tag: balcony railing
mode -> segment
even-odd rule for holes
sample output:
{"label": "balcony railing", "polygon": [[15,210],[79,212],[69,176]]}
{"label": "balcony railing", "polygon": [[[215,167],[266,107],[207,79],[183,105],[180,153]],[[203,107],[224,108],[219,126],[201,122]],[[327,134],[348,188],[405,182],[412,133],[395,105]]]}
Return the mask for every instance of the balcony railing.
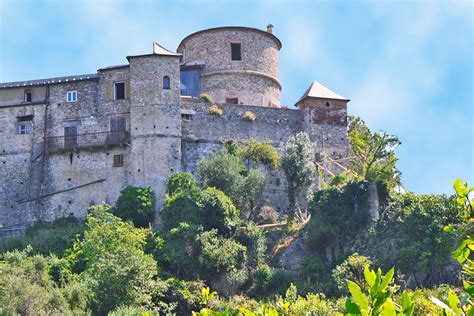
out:
{"label": "balcony railing", "polygon": [[46,150],[50,152],[57,151],[62,151],[78,149],[122,146],[130,143],[130,134],[126,131],[118,131],[116,132],[107,132],[89,133],[73,135],[47,137],[45,140]]}

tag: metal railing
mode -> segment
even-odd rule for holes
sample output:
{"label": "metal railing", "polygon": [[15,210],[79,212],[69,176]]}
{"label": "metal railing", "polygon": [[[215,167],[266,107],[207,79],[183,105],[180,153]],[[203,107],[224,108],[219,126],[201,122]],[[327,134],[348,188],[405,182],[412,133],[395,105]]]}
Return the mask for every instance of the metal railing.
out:
{"label": "metal railing", "polygon": [[118,131],[116,132],[107,132],[89,133],[64,136],[54,136],[45,138],[46,150],[50,152],[53,151],[70,150],[83,148],[87,148],[110,147],[124,145],[130,143],[130,135],[128,131]]}

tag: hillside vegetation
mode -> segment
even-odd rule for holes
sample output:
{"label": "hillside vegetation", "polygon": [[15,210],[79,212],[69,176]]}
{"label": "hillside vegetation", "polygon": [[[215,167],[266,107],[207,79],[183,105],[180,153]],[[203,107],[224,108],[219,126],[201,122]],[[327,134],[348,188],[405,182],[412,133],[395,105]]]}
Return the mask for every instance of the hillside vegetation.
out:
{"label": "hillside vegetation", "polygon": [[[197,178],[188,173],[175,173],[168,179],[164,206],[155,220],[154,213],[157,198],[151,188],[125,187],[115,205],[100,204],[90,207],[85,221],[69,218],[59,219],[52,223],[37,222],[20,237],[5,238],[0,241],[0,315],[42,315],[46,314],[77,315],[342,315],[473,315],[472,303],[473,287],[472,238],[473,190],[460,180],[455,181],[453,196],[400,193],[400,173],[396,167],[395,149],[400,143],[397,137],[381,132],[372,133],[360,118],[350,118],[351,158],[344,173],[331,177],[314,167],[315,151],[307,135],[302,133],[290,138],[279,154],[271,144],[256,140],[227,142],[220,151],[211,154],[199,164]],[[262,199],[265,178],[261,168],[282,168],[288,183],[288,196],[293,212],[280,215]],[[319,177],[320,189],[314,189],[315,177]]]}

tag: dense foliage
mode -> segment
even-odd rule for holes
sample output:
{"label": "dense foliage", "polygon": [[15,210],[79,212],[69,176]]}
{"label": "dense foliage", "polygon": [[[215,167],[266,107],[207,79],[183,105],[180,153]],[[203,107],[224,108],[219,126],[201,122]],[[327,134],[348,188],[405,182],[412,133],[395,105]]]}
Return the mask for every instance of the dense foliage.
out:
{"label": "dense foliage", "polygon": [[18,250],[25,249],[29,244],[31,247],[31,253],[36,253],[46,255],[53,254],[57,256],[61,256],[67,248],[71,247],[76,237],[82,233],[84,229],[82,221],[72,216],[60,218],[52,222],[48,222],[40,221],[29,227],[28,227],[23,235],[19,237],[8,237],[0,239],[0,253],[17,249]]}
{"label": "dense foliage", "polygon": [[293,136],[291,136],[286,143],[282,146],[281,165],[287,179],[288,185],[288,195],[291,210],[295,210],[297,205],[296,204],[300,196],[306,194],[315,177],[315,168],[314,163],[315,153],[313,144],[306,133],[301,132]]}
{"label": "dense foliage", "polygon": [[238,154],[244,161],[256,163],[261,163],[275,169],[280,167],[281,163],[279,155],[274,146],[270,143],[260,142],[254,139],[253,139],[242,142],[238,147]]}
{"label": "dense foliage", "polygon": [[[273,218],[274,209],[262,208],[261,217],[251,216],[259,205],[264,178],[260,171],[250,168],[259,164],[274,165],[276,150],[271,145],[255,142],[246,144],[230,143],[222,150],[207,157],[198,166],[199,184],[187,173],[175,173],[168,179],[164,206],[154,231],[148,226],[154,215],[154,195],[151,189],[128,187],[124,189],[114,208],[106,204],[95,205],[89,209],[85,224],[72,218],[58,220],[52,223],[39,223],[29,228],[23,237],[4,239],[0,263],[0,314],[35,315],[40,314],[149,315],[160,314],[199,315],[439,315],[444,311],[450,315],[471,315],[473,290],[472,191],[458,179],[455,183],[456,197],[394,193],[391,189],[395,173],[384,172],[395,167],[385,168],[392,158],[383,151],[364,169],[370,181],[378,180],[375,191],[379,200],[374,204],[373,183],[335,176],[325,188],[313,193],[307,203],[311,216],[307,222],[259,226],[248,218]],[[314,153],[306,134],[298,134],[283,147],[282,166],[292,186],[294,202],[303,197],[312,182]],[[371,140],[360,147],[369,152],[385,142],[375,137],[359,123],[360,140]],[[462,277],[457,272],[461,268],[450,260],[454,250],[454,258],[462,265]],[[380,216],[372,216],[374,206]]]}
{"label": "dense foliage", "polygon": [[350,167],[354,171],[364,180],[375,182],[385,182],[390,189],[400,184],[400,172],[395,165],[397,160],[394,151],[401,143],[397,136],[388,134],[384,132],[374,132],[373,134],[363,120],[359,117],[355,117],[349,116],[349,129],[348,138],[351,144],[351,152],[354,157],[351,161]]}
{"label": "dense foliage", "polygon": [[211,154],[199,163],[198,168],[198,175],[201,185],[205,187],[215,187],[228,195],[235,205],[241,211],[243,219],[247,219],[255,215],[254,213],[259,205],[261,193],[265,183],[265,179],[263,175],[259,170],[247,168],[241,159],[230,147]]}
{"label": "dense foliage", "polygon": [[155,198],[153,190],[150,187],[146,188],[127,186],[120,193],[120,195],[116,202],[115,206],[112,210],[115,215],[125,220],[129,220],[133,222],[136,227],[149,227],[150,223],[153,223],[155,212]]}

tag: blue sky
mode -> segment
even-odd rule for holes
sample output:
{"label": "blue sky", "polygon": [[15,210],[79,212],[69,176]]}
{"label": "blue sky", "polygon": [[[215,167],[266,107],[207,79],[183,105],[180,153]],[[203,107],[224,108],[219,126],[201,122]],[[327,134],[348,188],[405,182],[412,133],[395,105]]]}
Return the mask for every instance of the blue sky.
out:
{"label": "blue sky", "polygon": [[361,116],[373,130],[384,130],[400,137],[402,144],[397,150],[403,185],[409,190],[418,193],[452,193],[452,182],[457,176],[470,183],[474,182],[473,160],[474,156],[473,98],[474,40],[473,4],[469,1],[379,1],[375,2],[357,1],[150,1],[50,1],[0,0],[0,82],[42,78],[95,72],[100,67],[126,63],[125,56],[151,52],[153,40],[174,51],[182,38],[195,31],[211,27],[230,25],[248,26],[264,29],[269,22],[274,25],[274,33],[284,43],[280,55],[280,75],[283,88],[282,103],[291,106],[301,96],[312,81],[317,80],[337,92],[351,99],[348,108],[350,114]]}

